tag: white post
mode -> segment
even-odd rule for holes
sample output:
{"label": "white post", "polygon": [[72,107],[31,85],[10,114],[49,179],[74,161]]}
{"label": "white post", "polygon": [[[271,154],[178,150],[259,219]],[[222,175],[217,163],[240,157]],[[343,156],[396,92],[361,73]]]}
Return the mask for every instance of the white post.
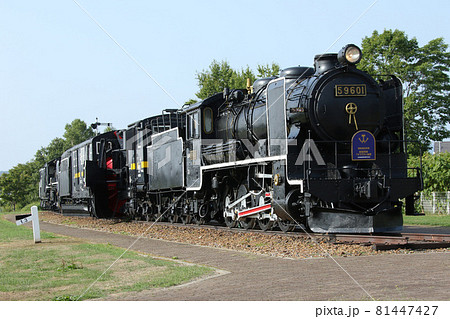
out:
{"label": "white post", "polygon": [[39,218],[38,214],[38,210],[37,206],[32,206],[31,208],[33,233],[35,243],[39,243],[41,242],[40,233]]}
{"label": "white post", "polygon": [[421,212],[423,213],[425,210],[425,208],[423,200],[423,192],[420,192],[420,204]]}
{"label": "white post", "polygon": [[450,212],[450,191],[448,191],[447,194],[447,213],[449,216]]}
{"label": "white post", "polygon": [[436,196],[435,192],[432,192],[432,213],[435,214],[436,212]]}

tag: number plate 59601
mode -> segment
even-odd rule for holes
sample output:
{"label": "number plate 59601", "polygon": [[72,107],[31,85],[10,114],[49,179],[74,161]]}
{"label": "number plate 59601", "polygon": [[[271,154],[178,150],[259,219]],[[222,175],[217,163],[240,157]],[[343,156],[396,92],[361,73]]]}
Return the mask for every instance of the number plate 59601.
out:
{"label": "number plate 59601", "polygon": [[366,85],[364,84],[344,84],[340,85],[335,85],[335,96],[338,97],[359,96],[366,96],[367,94],[366,89]]}

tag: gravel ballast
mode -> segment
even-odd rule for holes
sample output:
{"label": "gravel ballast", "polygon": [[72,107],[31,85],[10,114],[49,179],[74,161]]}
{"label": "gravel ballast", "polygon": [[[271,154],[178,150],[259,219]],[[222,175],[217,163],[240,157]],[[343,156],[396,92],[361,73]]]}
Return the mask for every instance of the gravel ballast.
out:
{"label": "gravel ballast", "polygon": [[[171,225],[148,222],[142,222],[106,219],[97,219],[90,217],[65,216],[51,212],[40,212],[40,220],[45,222],[81,228],[93,229],[108,232],[147,238],[157,239],[203,246],[241,251],[277,257],[294,258],[317,258],[329,256],[354,256],[384,254],[406,254],[416,252],[405,249],[400,249],[388,251],[374,251],[370,246],[337,244],[330,243],[323,239],[294,236],[287,236],[283,234],[256,232],[239,232],[220,227],[192,227],[175,224]],[[434,251],[448,251],[448,249],[437,249]]]}

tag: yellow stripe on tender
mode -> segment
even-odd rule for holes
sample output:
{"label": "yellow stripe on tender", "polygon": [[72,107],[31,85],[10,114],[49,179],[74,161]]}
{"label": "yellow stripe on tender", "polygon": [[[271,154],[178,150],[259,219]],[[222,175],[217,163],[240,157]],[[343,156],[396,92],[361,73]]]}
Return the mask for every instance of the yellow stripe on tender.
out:
{"label": "yellow stripe on tender", "polygon": [[130,169],[133,170],[137,169],[136,168],[136,164],[135,163],[131,163]]}
{"label": "yellow stripe on tender", "polygon": [[75,178],[80,178],[80,173],[76,173],[75,176]]}
{"label": "yellow stripe on tender", "polygon": [[146,161],[142,161],[141,164],[142,169],[143,168],[147,168],[148,166],[148,162]]}

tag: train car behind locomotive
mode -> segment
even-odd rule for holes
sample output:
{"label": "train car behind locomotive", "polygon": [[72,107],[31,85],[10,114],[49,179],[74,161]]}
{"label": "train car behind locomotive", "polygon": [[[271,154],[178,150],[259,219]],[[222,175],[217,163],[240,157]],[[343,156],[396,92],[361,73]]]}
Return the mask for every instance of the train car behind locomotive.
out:
{"label": "train car behind locomotive", "polygon": [[[183,147],[181,143],[179,154],[173,156],[168,160],[159,163],[158,158],[163,159],[166,153],[167,143],[171,143],[170,142],[174,136],[177,141],[179,135],[184,136],[184,118],[178,114],[178,110],[171,109],[163,110],[163,114],[150,117],[130,124],[125,132],[125,145],[126,151],[128,172],[127,185],[127,203],[125,210],[129,216],[148,219],[153,215],[158,214],[160,210],[161,196],[154,196],[155,192],[167,189],[171,189],[169,202],[172,200],[174,188],[183,189],[184,183],[175,182],[184,176],[184,171],[180,165],[183,161]],[[166,166],[160,171],[159,166]],[[159,150],[163,149],[163,155]]]}
{"label": "train car behind locomotive", "polygon": [[40,177],[39,188],[39,193],[40,205],[42,209],[53,210],[57,209],[57,189],[58,185],[57,180],[57,163],[59,163],[59,157],[45,164],[44,167],[40,169],[39,173]]}
{"label": "train car behind locomotive", "polygon": [[125,178],[126,174],[125,161],[123,150],[123,139],[121,131],[111,131],[97,136],[73,147],[63,153],[60,160],[57,165],[58,199],[57,207],[61,213],[89,214],[96,217],[102,217],[119,216],[123,212],[122,207],[125,203],[124,192],[126,183]]}

